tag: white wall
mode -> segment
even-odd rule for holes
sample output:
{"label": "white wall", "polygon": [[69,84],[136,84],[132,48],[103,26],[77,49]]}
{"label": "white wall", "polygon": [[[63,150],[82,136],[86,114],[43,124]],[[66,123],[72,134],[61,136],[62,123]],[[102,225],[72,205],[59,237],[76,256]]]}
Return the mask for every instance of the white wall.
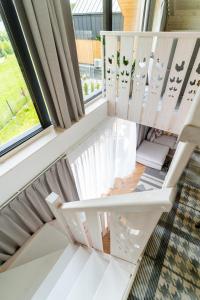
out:
{"label": "white wall", "polygon": [[89,113],[80,121],[74,125],[70,128],[60,133],[53,139],[49,143],[45,145],[23,160],[16,166],[4,174],[0,176],[0,205],[4,203],[7,200],[31,180],[35,177],[43,170],[61,155],[65,152],[75,143],[83,136],[86,134],[107,116],[107,102],[103,101],[96,109]]}

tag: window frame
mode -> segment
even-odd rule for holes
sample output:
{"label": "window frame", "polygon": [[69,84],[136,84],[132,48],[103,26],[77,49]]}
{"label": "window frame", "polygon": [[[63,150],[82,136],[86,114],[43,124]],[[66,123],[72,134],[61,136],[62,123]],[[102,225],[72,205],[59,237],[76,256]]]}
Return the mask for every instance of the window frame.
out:
{"label": "window frame", "polygon": [[16,140],[12,144],[12,140],[2,146],[2,150],[0,150],[0,157],[1,157],[18,146],[31,138],[51,125],[52,125],[45,102],[34,67],[28,48],[17,14],[15,7],[12,1],[4,0],[0,0],[0,12],[1,16],[12,46],[24,79],[28,89],[34,106],[40,122],[41,127],[34,130],[34,126],[31,131],[31,129],[18,136],[12,139]]}
{"label": "window frame", "polygon": [[[103,12],[103,26],[102,30],[105,31],[112,31],[112,0],[102,0]],[[86,99],[85,100],[83,96],[83,102],[85,106],[89,104],[90,101],[94,101],[94,99],[99,99],[99,97],[102,93],[102,92],[101,88],[99,91],[97,91],[90,96],[86,97]],[[74,29],[74,35],[76,41],[76,36],[75,31]],[[72,15],[72,20],[73,18],[73,13]],[[71,12],[72,14],[72,9]],[[102,70],[103,72],[103,67]],[[80,74],[80,71],[79,72]]]}

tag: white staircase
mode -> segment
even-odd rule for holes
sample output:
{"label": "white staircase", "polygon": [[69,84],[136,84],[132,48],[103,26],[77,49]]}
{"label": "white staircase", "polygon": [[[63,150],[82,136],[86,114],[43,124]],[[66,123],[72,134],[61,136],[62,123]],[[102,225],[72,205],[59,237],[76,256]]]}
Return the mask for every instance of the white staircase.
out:
{"label": "white staircase", "polygon": [[34,260],[25,264],[12,269],[7,271],[0,274],[0,284],[1,294],[0,298],[6,300],[25,300],[31,299],[35,292],[51,270],[54,265],[62,253],[64,251],[60,250],[53,253]]}
{"label": "white staircase", "polygon": [[[145,246],[162,212],[171,209],[171,202],[174,195],[174,189],[167,188],[162,191],[151,191],[151,198],[148,192],[144,192],[110,197],[101,199],[89,200],[66,203],[62,205],[59,196],[53,193],[48,196],[47,201],[52,211],[57,217],[58,222],[66,231],[66,236],[59,228],[49,224],[45,225],[23,248],[13,263],[12,268],[0,274],[1,299],[8,300],[77,300],[81,299],[94,300],[98,299],[108,300],[112,299],[119,300],[126,299],[135,276]],[[109,218],[106,223],[109,224],[111,254],[103,253],[102,226],[102,211],[105,218]],[[65,240],[67,236],[71,236],[72,241]],[[84,213],[84,225],[82,219]]]}
{"label": "white staircase", "polygon": [[[33,260],[54,252],[64,249],[68,244],[69,242],[65,234],[61,230],[58,225],[56,221],[54,221],[46,224],[41,228],[29,239],[27,241],[9,260],[0,267],[0,272],[22,265]],[[53,239],[49,238],[53,236]]]}
{"label": "white staircase", "polygon": [[102,299],[106,300],[115,299],[115,300],[122,299],[125,294],[128,283],[136,268],[133,264],[119,260],[82,246],[68,245],[64,251],[60,250],[29,262],[0,274],[1,299],[8,300],[27,300],[31,299],[36,300],[53,300],[57,299],[61,300]]}
{"label": "white staircase", "polygon": [[120,262],[113,258],[112,258],[109,264],[101,281],[93,299],[98,300],[102,300],[102,299],[106,300],[115,299],[115,300],[126,299],[126,294],[127,289],[129,291],[127,287],[130,281],[130,279],[136,272],[136,266],[132,265],[131,267],[130,263],[124,262],[122,261]]}

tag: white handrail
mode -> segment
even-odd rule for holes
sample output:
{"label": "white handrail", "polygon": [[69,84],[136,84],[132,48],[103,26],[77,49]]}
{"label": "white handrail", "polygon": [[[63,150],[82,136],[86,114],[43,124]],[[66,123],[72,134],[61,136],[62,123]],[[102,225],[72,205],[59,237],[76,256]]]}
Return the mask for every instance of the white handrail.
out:
{"label": "white handrail", "polygon": [[196,145],[200,145],[200,90],[199,88],[198,92],[195,97],[189,114],[188,115],[185,121],[185,123],[182,132],[181,132],[179,140],[183,142],[188,142],[192,143]]}
{"label": "white handrail", "polygon": [[92,210],[113,211],[111,210],[118,211],[127,211],[125,212],[148,211],[153,209],[156,207],[160,207],[164,211],[168,211],[171,206],[176,192],[175,188],[165,188],[163,189],[146,191],[135,193],[137,192],[121,195],[116,195],[103,198],[88,200],[63,203],[61,207],[59,207],[63,210],[74,211],[80,211],[92,209]]}
{"label": "white handrail", "polygon": [[163,185],[164,188],[168,188],[171,187],[176,186],[193,152],[195,148],[195,144],[191,143],[178,142],[178,146],[174,156],[169,169],[165,178]]}
{"label": "white handrail", "polygon": [[110,253],[115,256],[136,264],[139,258],[142,254],[147,243],[162,213],[170,211],[175,196],[176,188],[167,188],[165,189],[141,192],[122,195],[112,196],[100,199],[79,201],[62,204],[58,195],[51,193],[46,200],[57,219],[70,236],[70,233],[74,240],[79,243],[103,251],[103,242],[102,237],[103,233],[100,215],[106,213],[106,218],[109,224],[108,228],[110,232]]}

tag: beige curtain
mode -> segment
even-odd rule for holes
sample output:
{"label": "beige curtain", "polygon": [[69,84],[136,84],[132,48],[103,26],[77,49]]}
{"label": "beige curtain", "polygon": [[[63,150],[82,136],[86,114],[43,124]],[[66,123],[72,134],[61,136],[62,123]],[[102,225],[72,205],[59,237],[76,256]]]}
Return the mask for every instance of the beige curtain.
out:
{"label": "beige curtain", "polygon": [[1,262],[5,261],[35,232],[45,223],[52,220],[53,216],[48,206],[45,201],[45,198],[53,191],[60,195],[63,201],[75,201],[79,199],[75,184],[71,170],[66,159],[62,158],[52,166],[43,174],[24,190],[4,208],[0,210],[0,260]]}
{"label": "beige curtain", "polygon": [[67,128],[71,126],[73,122],[78,121],[84,114],[84,108],[80,77],[76,49],[70,5],[69,0],[14,0],[15,5],[20,19],[29,48],[40,82],[45,98],[49,110],[54,123],[62,128]]}

